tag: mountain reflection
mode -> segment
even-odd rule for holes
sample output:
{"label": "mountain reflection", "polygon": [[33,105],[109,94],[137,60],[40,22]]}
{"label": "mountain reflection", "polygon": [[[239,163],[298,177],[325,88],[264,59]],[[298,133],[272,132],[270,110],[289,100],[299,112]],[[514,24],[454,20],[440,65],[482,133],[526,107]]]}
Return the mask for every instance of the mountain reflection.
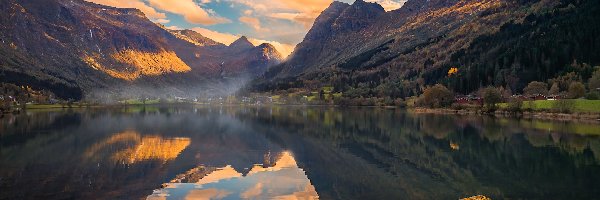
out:
{"label": "mountain reflection", "polygon": [[140,142],[135,147],[127,149],[123,151],[119,152],[115,155],[115,159],[120,160],[124,160],[130,163],[158,159],[156,160],[166,161],[171,160],[176,158],[180,152],[186,148],[190,143],[190,138],[182,138],[164,139],[158,136],[150,136],[142,138]]}
{"label": "mountain reflection", "polygon": [[[157,190],[147,198],[148,200],[171,199],[304,199],[308,200],[313,199],[319,199],[315,188],[310,182],[304,171],[298,167],[294,158],[291,153],[286,151],[281,153],[273,166],[263,165],[254,165],[246,175],[244,175],[228,165],[222,168],[211,168],[201,167],[193,169],[184,174],[179,175],[169,183],[163,184],[164,188]],[[188,177],[195,177],[199,179],[190,182]],[[182,180],[187,180],[188,182],[182,183]]]}
{"label": "mountain reflection", "polygon": [[413,114],[400,110],[361,108],[297,107],[215,107],[170,106],[166,107],[128,107],[124,108],[34,112],[0,118],[0,199],[183,199],[187,198],[258,199],[457,199],[481,194],[496,199],[598,199],[600,192],[596,187],[600,182],[600,125],[576,123],[496,118],[481,116],[458,116]]}
{"label": "mountain reflection", "polygon": [[112,136],[109,138],[95,144],[86,151],[85,155],[89,158],[95,157],[101,152],[106,149],[113,151],[114,149],[124,145],[125,149],[113,152],[112,158],[114,161],[132,164],[137,162],[157,160],[164,162],[175,159],[184,149],[188,147],[191,142],[190,138],[184,138],[180,137],[176,138],[164,138],[160,136],[153,135],[147,136],[143,136],[137,132],[133,131],[125,131]]}

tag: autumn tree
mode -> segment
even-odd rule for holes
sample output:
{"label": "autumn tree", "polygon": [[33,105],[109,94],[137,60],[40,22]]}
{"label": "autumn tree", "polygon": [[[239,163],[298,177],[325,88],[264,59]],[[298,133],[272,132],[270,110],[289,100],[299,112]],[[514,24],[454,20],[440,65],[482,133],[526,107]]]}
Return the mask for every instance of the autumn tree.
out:
{"label": "autumn tree", "polygon": [[555,82],[556,83],[553,83],[549,91],[549,94],[552,95],[558,95],[560,93],[560,89],[559,84]]}
{"label": "autumn tree", "polygon": [[568,92],[569,93],[569,97],[575,99],[580,98],[584,96],[586,91],[585,88],[584,84],[583,84],[580,82],[574,82],[570,84]]}
{"label": "autumn tree", "polygon": [[527,87],[524,88],[524,94],[527,95],[538,95],[536,94],[547,95],[548,93],[548,87],[546,83],[534,81],[532,82],[530,82]]}
{"label": "autumn tree", "polygon": [[426,88],[421,96],[418,101],[419,105],[428,107],[435,108],[445,107],[451,105],[454,99],[454,96],[452,92],[444,86],[440,84],[436,84],[435,86],[429,87]]}

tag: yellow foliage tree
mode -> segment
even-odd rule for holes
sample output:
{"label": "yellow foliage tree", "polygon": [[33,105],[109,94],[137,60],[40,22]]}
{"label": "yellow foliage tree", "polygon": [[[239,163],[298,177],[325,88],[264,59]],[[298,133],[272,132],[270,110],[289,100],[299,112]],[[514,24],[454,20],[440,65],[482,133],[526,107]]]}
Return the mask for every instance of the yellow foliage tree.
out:
{"label": "yellow foliage tree", "polygon": [[448,76],[450,76],[454,74],[458,73],[458,68],[454,67],[452,67],[448,72]]}

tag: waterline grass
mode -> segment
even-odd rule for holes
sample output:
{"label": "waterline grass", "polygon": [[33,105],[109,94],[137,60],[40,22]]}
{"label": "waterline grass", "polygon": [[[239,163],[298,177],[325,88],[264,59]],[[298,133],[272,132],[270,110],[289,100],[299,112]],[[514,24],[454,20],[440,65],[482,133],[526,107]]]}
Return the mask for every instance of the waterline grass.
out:
{"label": "waterline grass", "polygon": [[[556,102],[565,101],[569,102],[572,106],[572,111],[575,112],[596,113],[600,113],[600,100],[573,99],[569,100],[538,100],[530,102],[529,101],[523,102],[523,105],[522,109],[531,109],[535,111],[539,111],[550,110],[555,109]],[[502,103],[497,105],[501,108],[505,108],[508,107],[508,103]]]}

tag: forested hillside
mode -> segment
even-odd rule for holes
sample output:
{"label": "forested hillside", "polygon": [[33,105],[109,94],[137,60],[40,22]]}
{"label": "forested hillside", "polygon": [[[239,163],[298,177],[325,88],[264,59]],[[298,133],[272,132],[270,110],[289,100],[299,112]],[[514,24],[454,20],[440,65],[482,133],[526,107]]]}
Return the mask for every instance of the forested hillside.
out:
{"label": "forested hillside", "polygon": [[[303,42],[298,46],[287,62],[273,67],[260,79],[255,81],[252,91],[271,92],[318,91],[325,87],[333,87],[332,93],[340,93],[349,98],[404,98],[419,95],[428,87],[441,83],[457,94],[468,94],[489,86],[501,87],[520,94],[530,81],[546,81],[575,71],[581,82],[587,82],[600,60],[600,2],[593,0],[566,0],[556,1],[542,0],[426,1],[410,0],[399,10],[373,15],[373,22],[361,22],[361,26],[350,31],[335,31],[327,35],[319,34],[328,27],[336,27],[345,20],[357,20],[344,17],[339,10],[354,7],[365,7],[358,1],[353,5],[341,6],[335,3],[321,15]],[[298,58],[306,60],[309,64],[296,64]],[[307,55],[319,56],[310,60]],[[332,49],[337,53],[327,53]],[[335,20],[318,20],[322,18]]]}

